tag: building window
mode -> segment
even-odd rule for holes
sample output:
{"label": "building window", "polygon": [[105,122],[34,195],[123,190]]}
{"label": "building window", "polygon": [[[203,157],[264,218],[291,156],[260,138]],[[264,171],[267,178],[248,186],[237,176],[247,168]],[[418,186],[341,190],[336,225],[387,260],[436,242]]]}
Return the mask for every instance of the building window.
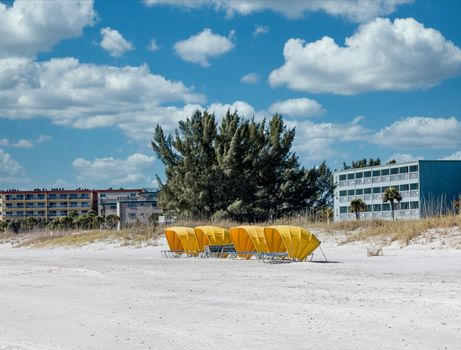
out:
{"label": "building window", "polygon": [[409,189],[409,184],[403,184],[405,185],[400,185],[400,191],[408,191]]}
{"label": "building window", "polygon": [[370,188],[365,188],[364,191],[365,194],[371,194],[372,193],[372,189]]}
{"label": "building window", "polygon": [[339,195],[342,196],[347,196],[347,191],[345,190],[343,190],[339,192]]}
{"label": "building window", "polygon": [[340,209],[340,213],[347,213],[348,211],[347,206],[341,206]]}
{"label": "building window", "polygon": [[349,196],[353,196],[355,191],[353,190],[348,190],[348,194]]}
{"label": "building window", "polygon": [[410,184],[410,190],[418,190],[418,183],[412,183],[414,184]]}
{"label": "building window", "polygon": [[408,210],[409,208],[409,202],[401,202],[400,205],[401,210]]}
{"label": "building window", "polygon": [[399,172],[399,168],[391,168],[390,173],[391,171],[391,175],[398,174]]}
{"label": "building window", "polygon": [[418,209],[419,207],[419,202],[415,201],[411,202],[410,201],[410,205],[411,209]]}
{"label": "building window", "polygon": [[136,213],[129,213],[128,217],[129,215],[129,219],[136,219]]}
{"label": "building window", "polygon": [[384,203],[386,204],[382,204],[382,210],[385,211],[389,211],[390,209],[390,204],[388,203]]}
{"label": "building window", "polygon": [[356,191],[356,195],[362,195],[363,193],[363,189],[357,189]]}
{"label": "building window", "polygon": [[365,171],[364,173],[364,177],[367,178],[371,177],[371,171]]}
{"label": "building window", "polygon": [[354,179],[354,173],[351,173],[347,175],[347,179]]}
{"label": "building window", "polygon": [[117,209],[117,205],[110,205],[110,209],[112,210],[116,210]]}
{"label": "building window", "polygon": [[380,170],[376,170],[375,171],[374,170],[372,174],[375,178],[375,176],[380,176],[381,175],[381,171]]}
{"label": "building window", "polygon": [[101,198],[105,198],[106,196],[106,194],[102,193],[100,195]]}
{"label": "building window", "polygon": [[128,207],[134,208],[132,207],[137,207],[137,203],[128,203]]}
{"label": "building window", "polygon": [[38,194],[38,196],[37,196],[39,200],[44,200],[45,199],[45,195],[43,194]]}
{"label": "building window", "polygon": [[374,187],[373,189],[373,193],[376,194],[382,193],[381,192],[381,188],[379,187]]}
{"label": "building window", "polygon": [[389,169],[382,169],[381,171],[381,175],[384,176],[390,175],[389,174]]}
{"label": "building window", "polygon": [[355,177],[356,179],[363,178],[363,173],[361,172],[359,172],[355,174]]}
{"label": "building window", "polygon": [[400,167],[400,172],[401,174],[406,173],[408,173],[408,167]]}
{"label": "building window", "polygon": [[417,172],[418,170],[418,165],[414,165],[409,167],[410,171],[411,172]]}
{"label": "building window", "polygon": [[373,211],[376,212],[380,212],[381,210],[381,204],[374,204],[373,207]]}
{"label": "building window", "polygon": [[346,180],[346,175],[339,175],[339,180]]}

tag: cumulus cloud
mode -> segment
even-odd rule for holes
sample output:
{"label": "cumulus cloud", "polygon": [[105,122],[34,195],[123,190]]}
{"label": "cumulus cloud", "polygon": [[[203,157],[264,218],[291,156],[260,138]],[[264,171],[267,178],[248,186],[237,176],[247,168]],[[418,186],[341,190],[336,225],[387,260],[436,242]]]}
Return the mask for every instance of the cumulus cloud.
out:
{"label": "cumulus cloud", "polygon": [[108,27],[101,29],[102,39],[100,45],[103,49],[107,51],[113,57],[118,57],[122,55],[126,52],[134,49],[133,44],[125,39],[123,37],[117,30]]}
{"label": "cumulus cloud", "polygon": [[326,122],[322,123],[314,123],[310,121],[288,121],[287,125],[296,127],[296,136],[294,145],[294,149],[304,161],[324,160],[339,154],[335,148],[335,144],[340,143],[360,141],[365,141],[371,136],[371,131],[359,124],[363,118],[359,117],[348,123],[343,124]]}
{"label": "cumulus cloud", "polygon": [[53,137],[48,135],[42,134],[41,135],[40,134],[36,140],[36,143],[39,144],[50,142],[53,138]]}
{"label": "cumulus cloud", "polygon": [[277,113],[288,116],[295,117],[308,117],[319,116],[325,113],[325,109],[317,101],[306,98],[296,98],[282,101],[278,101],[272,104],[268,109],[269,113],[273,114]]}
{"label": "cumulus cloud", "polygon": [[442,160],[461,160],[461,150],[459,151],[457,151],[449,155],[442,158]]}
{"label": "cumulus cloud", "polygon": [[345,47],[338,46],[331,37],[326,36],[318,41],[307,43],[300,39],[289,39],[285,44],[284,51],[285,65],[271,72],[269,80],[272,86],[284,85],[294,90],[315,92],[317,93],[326,92],[347,95],[370,91],[401,91],[428,88],[461,73],[461,50],[435,29],[427,28],[412,18],[391,20],[380,18],[359,27],[357,33],[345,39]]}
{"label": "cumulus cloud", "polygon": [[411,154],[403,153],[397,153],[392,155],[391,155],[388,160],[388,162],[392,160],[394,160],[398,163],[410,162],[412,161],[425,159],[423,157],[419,156],[415,156]]}
{"label": "cumulus cloud", "polygon": [[48,142],[52,139],[52,137],[47,135],[39,135],[39,137],[35,140],[21,139],[17,141],[12,141],[8,138],[4,138],[0,139],[0,146],[6,147],[23,148],[33,148],[37,144]]}
{"label": "cumulus cloud", "polygon": [[217,57],[229,52],[234,48],[234,43],[232,42],[235,32],[231,31],[228,37],[226,37],[213,33],[210,28],[205,28],[203,31],[185,40],[178,41],[174,46],[175,51],[181,59],[189,62],[196,63],[204,67],[210,66],[209,59]]}
{"label": "cumulus cloud", "polygon": [[24,175],[25,169],[7,153],[4,150],[0,149],[0,182],[5,183],[11,183],[20,182],[17,177]]}
{"label": "cumulus cloud", "polygon": [[446,118],[423,117],[416,116],[405,118],[395,122],[374,134],[371,140],[378,145],[388,147],[402,149],[425,148],[435,149],[440,148],[453,148],[461,146],[461,122],[454,117]]}
{"label": "cumulus cloud", "polygon": [[164,103],[180,102],[191,103],[204,101],[204,97],[180,82],[168,80],[159,75],[152,74],[147,65],[119,67],[88,64],[83,64],[73,57],[40,62],[34,62],[27,59],[0,59],[0,115],[11,119],[30,118],[49,118],[56,124],[81,128],[91,128],[126,124],[132,122],[137,118],[150,118],[150,123],[155,123],[154,116],[158,110],[164,111]]}
{"label": "cumulus cloud", "polygon": [[245,75],[241,78],[241,82],[249,84],[256,84],[258,83],[260,78],[258,74],[256,73],[250,73]]}
{"label": "cumulus cloud", "polygon": [[307,13],[321,11],[333,16],[341,16],[353,21],[360,22],[366,21],[379,16],[387,15],[395,11],[399,5],[412,2],[414,0],[376,0],[372,1],[364,0],[313,0],[309,1],[291,0],[198,0],[192,1],[188,0],[144,0],[145,4],[152,6],[157,5],[170,5],[188,8],[198,8],[202,6],[211,6],[218,11],[225,11],[228,17],[235,14],[246,15],[267,10],[277,12],[291,19],[303,17]]}
{"label": "cumulus cloud", "polygon": [[154,52],[158,51],[159,49],[159,45],[158,47],[157,42],[155,38],[152,38],[148,46],[148,50]]}
{"label": "cumulus cloud", "polygon": [[255,25],[255,28],[252,34],[255,38],[256,37],[259,35],[265,34],[269,32],[270,30],[269,26],[261,25]]}
{"label": "cumulus cloud", "polygon": [[249,118],[253,117],[256,113],[254,107],[247,103],[243,101],[237,101],[231,104],[214,103],[208,106],[207,110],[216,114],[217,119],[221,119],[221,117],[225,115],[229,109],[231,113],[237,111],[240,115],[244,115],[245,117]]}
{"label": "cumulus cloud", "polygon": [[78,158],[73,161],[72,166],[77,171],[77,180],[81,183],[94,185],[101,184],[115,186],[121,186],[133,184],[147,184],[149,176],[145,173],[151,171],[155,161],[154,157],[136,153],[129,156],[125,159],[119,159],[112,157],[97,158],[93,160],[87,160],[83,158]]}
{"label": "cumulus cloud", "polygon": [[53,46],[62,40],[80,36],[84,27],[94,24],[95,12],[93,8],[93,1],[82,0],[68,1],[43,1],[43,0],[31,2],[26,0],[15,0],[10,7],[0,1],[0,58],[9,57],[34,57],[37,53],[51,50]]}

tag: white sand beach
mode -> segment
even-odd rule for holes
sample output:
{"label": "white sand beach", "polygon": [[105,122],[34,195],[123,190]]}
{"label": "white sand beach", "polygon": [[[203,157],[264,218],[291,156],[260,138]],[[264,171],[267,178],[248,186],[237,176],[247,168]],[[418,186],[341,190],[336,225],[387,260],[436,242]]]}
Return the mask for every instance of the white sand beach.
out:
{"label": "white sand beach", "polygon": [[260,347],[272,349],[461,349],[461,250],[433,249],[415,245],[400,249],[386,248],[383,256],[367,257],[365,244],[339,246],[325,243],[324,250],[331,262],[323,263],[318,253],[311,263],[267,264],[255,261],[204,259],[163,259],[159,253],[165,246],[138,248],[92,245],[81,248],[32,249],[11,247],[5,244],[0,246],[0,349],[248,349]]}

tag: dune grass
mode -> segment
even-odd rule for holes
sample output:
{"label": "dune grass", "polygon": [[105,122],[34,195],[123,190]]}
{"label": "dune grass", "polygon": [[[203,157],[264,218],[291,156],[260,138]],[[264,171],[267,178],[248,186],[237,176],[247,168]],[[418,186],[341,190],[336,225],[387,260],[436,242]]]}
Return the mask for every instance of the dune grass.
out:
{"label": "dune grass", "polygon": [[26,238],[16,243],[15,246],[20,247],[33,247],[37,248],[67,246],[82,246],[93,243],[100,242],[124,245],[134,245],[139,246],[150,245],[154,245],[157,238],[161,235],[162,231],[159,227],[146,227],[135,227],[119,230],[121,231],[111,230],[95,230],[75,231],[45,232],[39,232],[28,235]]}
{"label": "dune grass", "polygon": [[[459,247],[461,247],[461,216],[448,215],[414,220],[398,220],[394,221],[380,220],[327,222],[312,221],[305,217],[301,216],[280,219],[275,221],[255,223],[260,226],[279,225],[293,225],[300,226],[317,234],[332,235],[340,245],[359,241],[363,242],[378,241],[385,245],[397,241],[404,245],[408,245],[415,239],[431,230],[436,230],[440,235],[457,227],[459,233]],[[23,234],[0,233],[0,243],[8,242],[18,247],[47,247],[70,246],[81,246],[97,242],[139,246],[155,245],[158,238],[163,234],[165,226],[140,226],[124,229],[120,231],[112,230],[88,230],[51,232],[47,231],[34,232]],[[172,225],[177,226],[195,227],[202,225],[213,225],[223,227],[228,229],[243,224],[224,220],[216,221],[194,220],[179,220]]]}

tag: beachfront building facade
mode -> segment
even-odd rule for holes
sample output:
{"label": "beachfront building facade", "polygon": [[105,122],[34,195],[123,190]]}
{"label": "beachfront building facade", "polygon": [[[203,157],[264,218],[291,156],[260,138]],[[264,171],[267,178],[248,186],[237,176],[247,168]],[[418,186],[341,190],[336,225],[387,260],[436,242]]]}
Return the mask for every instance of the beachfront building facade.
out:
{"label": "beachfront building facade", "polygon": [[30,191],[10,190],[0,191],[0,221],[15,221],[30,217],[40,218],[46,220],[67,216],[71,213],[74,212],[80,215],[96,209],[96,195],[95,191],[86,189],[66,190],[60,188],[50,189],[35,189]]}
{"label": "beachfront building facade", "polygon": [[364,219],[392,219],[390,202],[383,203],[383,194],[386,188],[392,187],[397,189],[402,196],[402,202],[394,204],[394,214],[396,219],[414,219],[429,215],[443,213],[453,208],[454,200],[458,198],[461,193],[461,161],[452,160],[421,160],[412,162],[376,166],[335,171],[333,176],[336,187],[334,193],[334,221],[355,220],[355,214],[350,209],[350,204],[353,199],[359,198],[363,200],[366,205],[366,210],[359,215]]}
{"label": "beachfront building facade", "polygon": [[137,223],[148,223],[153,214],[159,216],[164,212],[158,205],[158,191],[156,190],[143,188],[145,189],[131,190],[116,190],[98,191],[98,207],[99,215],[102,216],[115,215],[119,217],[118,228]]}

